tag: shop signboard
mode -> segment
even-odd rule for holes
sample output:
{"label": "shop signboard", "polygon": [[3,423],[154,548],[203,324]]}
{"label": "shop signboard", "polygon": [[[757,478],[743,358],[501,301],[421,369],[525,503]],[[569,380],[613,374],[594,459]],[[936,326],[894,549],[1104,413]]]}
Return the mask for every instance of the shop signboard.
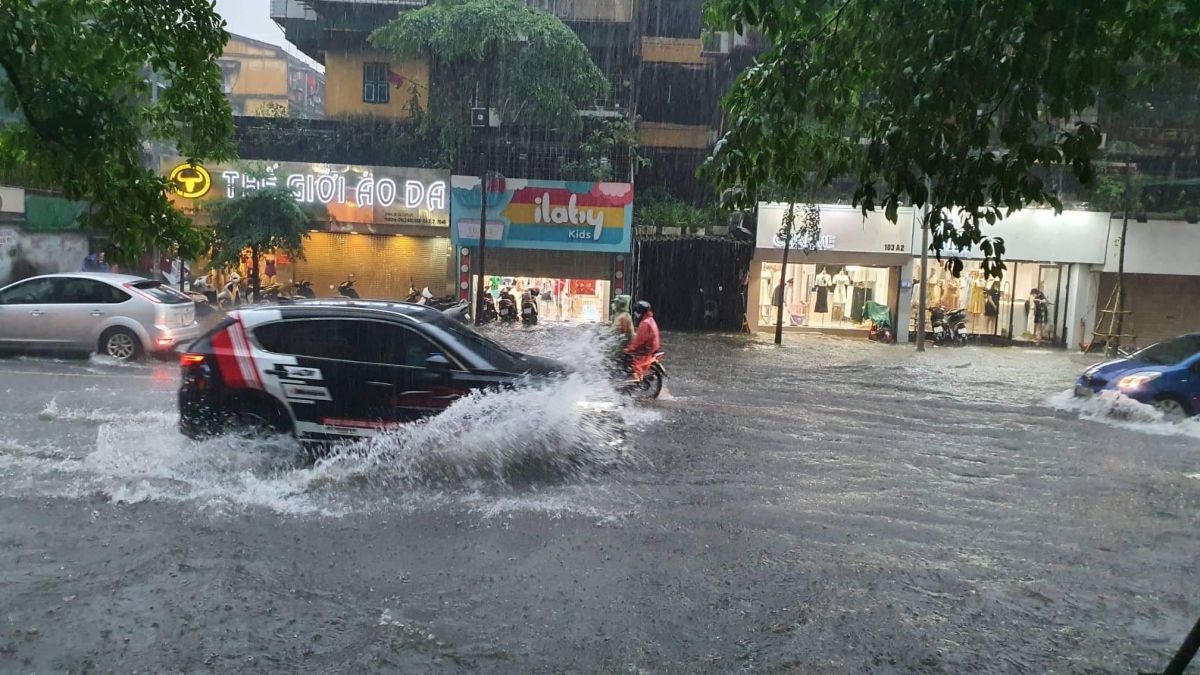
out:
{"label": "shop signboard", "polygon": [[[984,236],[1003,239],[1005,249],[1003,259],[1014,261],[1030,261],[1064,263],[1104,264],[1109,236],[1109,213],[1071,210],[1057,214],[1051,209],[1025,209],[1015,212],[992,225],[983,224],[982,231]],[[943,256],[952,256],[964,259],[980,260],[986,257],[977,245],[965,250],[945,249]],[[913,244],[914,255],[920,255],[921,230],[914,227]],[[960,215],[948,213],[947,218],[961,219]]]}
{"label": "shop signboard", "polygon": [[[910,254],[913,225],[913,210],[909,208],[899,209],[897,223],[890,222],[882,211],[875,211],[864,216],[861,209],[846,205],[821,204],[820,209],[820,232],[815,247],[818,252],[837,253],[865,253]],[[760,203],[759,208],[756,242],[758,249],[783,249],[785,241],[780,232],[788,204]],[[792,249],[801,250],[809,243],[798,236],[793,238]],[[797,204],[797,224],[800,218],[802,206]]]}
{"label": "shop signboard", "polygon": [[[491,181],[488,189],[487,230],[487,247],[583,251],[607,253],[629,252],[634,189],[631,184],[552,181],[496,178]],[[479,177],[455,175],[451,180],[451,217],[453,221],[452,236],[457,245],[474,246],[478,244],[482,199]]]}
{"label": "shop signboard", "polygon": [[318,219],[330,223],[334,231],[356,231],[355,225],[409,226],[439,228],[449,228],[448,172],[428,169],[257,161],[192,165],[182,158],[170,157],[162,160],[162,173],[175,187],[170,197],[177,207],[187,212],[203,211],[221,201],[234,198],[265,187],[286,187],[292,190],[298,201],[314,210]]}

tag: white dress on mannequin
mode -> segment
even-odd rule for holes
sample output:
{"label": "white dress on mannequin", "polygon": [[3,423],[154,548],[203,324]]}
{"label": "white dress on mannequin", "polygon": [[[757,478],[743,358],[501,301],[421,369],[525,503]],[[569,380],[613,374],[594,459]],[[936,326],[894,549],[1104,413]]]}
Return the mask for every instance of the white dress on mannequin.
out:
{"label": "white dress on mannequin", "polygon": [[833,302],[845,304],[850,302],[850,294],[851,280],[848,274],[843,271],[837,274],[833,279],[834,283]]}

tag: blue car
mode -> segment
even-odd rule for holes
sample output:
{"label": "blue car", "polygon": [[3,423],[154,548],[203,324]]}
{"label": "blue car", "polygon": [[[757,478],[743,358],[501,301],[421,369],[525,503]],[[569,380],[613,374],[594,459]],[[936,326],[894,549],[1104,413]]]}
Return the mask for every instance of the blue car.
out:
{"label": "blue car", "polygon": [[1117,391],[1132,399],[1155,407],[1170,417],[1185,417],[1200,413],[1200,334],[1188,334],[1155,344],[1125,358],[1095,365],[1087,369],[1077,381],[1075,392],[1077,396],[1089,396],[1105,390]]}

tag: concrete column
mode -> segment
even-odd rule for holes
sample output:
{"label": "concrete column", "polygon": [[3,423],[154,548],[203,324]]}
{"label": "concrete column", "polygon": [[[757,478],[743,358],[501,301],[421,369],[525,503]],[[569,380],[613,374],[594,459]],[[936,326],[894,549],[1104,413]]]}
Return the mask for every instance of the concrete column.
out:
{"label": "concrete column", "polygon": [[915,260],[909,260],[906,264],[898,268],[900,274],[895,333],[898,344],[907,344],[910,339],[909,326],[912,312],[911,306],[914,289],[911,285],[913,277]]}
{"label": "concrete column", "polygon": [[1089,264],[1074,264],[1069,267],[1068,276],[1070,287],[1069,296],[1066,300],[1066,345],[1071,350],[1078,350],[1081,346],[1091,341],[1096,319],[1099,287],[1099,272],[1094,272]]}

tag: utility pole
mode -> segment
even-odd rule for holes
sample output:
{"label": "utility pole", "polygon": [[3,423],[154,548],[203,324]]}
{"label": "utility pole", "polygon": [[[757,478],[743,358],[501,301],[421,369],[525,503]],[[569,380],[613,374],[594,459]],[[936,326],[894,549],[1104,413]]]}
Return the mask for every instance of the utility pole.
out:
{"label": "utility pole", "polygon": [[[927,189],[927,197],[921,211],[922,244],[921,257],[921,277],[919,281],[918,298],[918,314],[916,318],[917,332],[917,352],[925,352],[925,316],[927,312],[927,281],[929,277],[928,269],[929,259],[928,253],[929,247],[929,234],[928,223],[930,211],[931,190]],[[926,187],[930,185],[926,178]]]}
{"label": "utility pole", "polygon": [[475,313],[476,325],[482,325],[486,306],[487,284],[485,274],[487,226],[488,188],[491,158],[491,108],[492,102],[493,72],[496,67],[496,42],[491,40],[485,50],[485,100],[483,142],[483,159],[480,177],[481,199],[480,224],[478,252],[478,288]]}

